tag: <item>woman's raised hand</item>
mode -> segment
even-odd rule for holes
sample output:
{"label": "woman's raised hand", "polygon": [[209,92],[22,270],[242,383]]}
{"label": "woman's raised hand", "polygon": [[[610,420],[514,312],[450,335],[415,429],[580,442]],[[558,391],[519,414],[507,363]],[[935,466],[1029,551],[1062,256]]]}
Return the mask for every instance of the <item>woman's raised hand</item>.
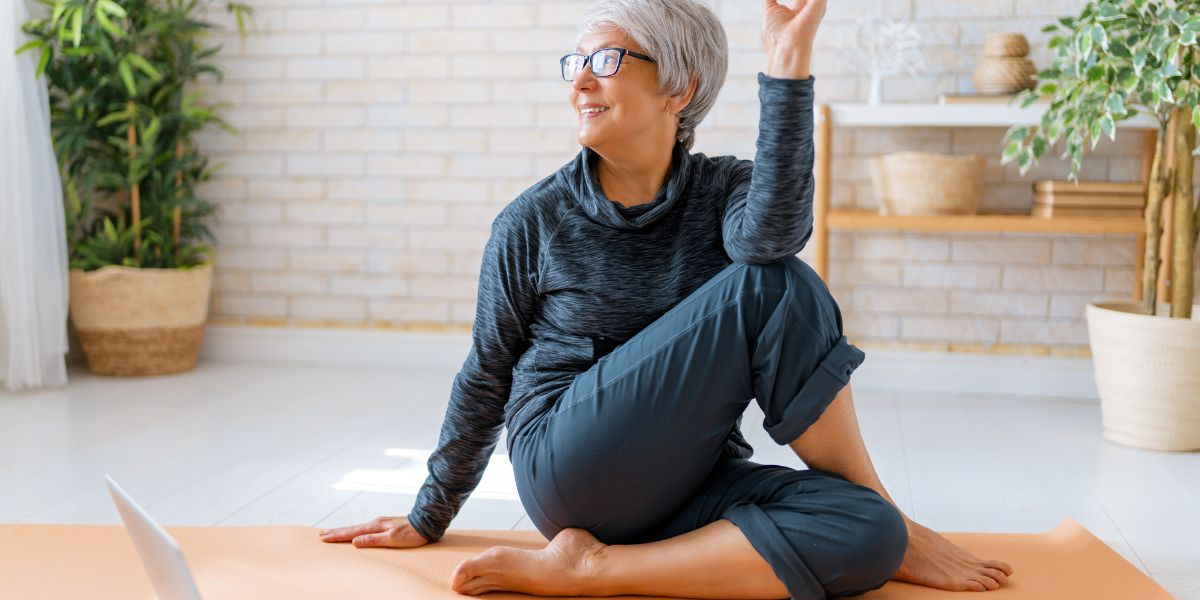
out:
{"label": "woman's raised hand", "polygon": [[774,77],[807,79],[809,72],[813,45],[817,30],[826,10],[827,0],[793,0],[781,5],[777,0],[764,0],[764,11],[762,36],[768,60],[767,74]]}
{"label": "woman's raised hand", "polygon": [[322,541],[333,543],[350,541],[357,548],[374,547],[411,548],[430,543],[410,525],[406,516],[394,517],[380,516],[367,523],[320,531]]}

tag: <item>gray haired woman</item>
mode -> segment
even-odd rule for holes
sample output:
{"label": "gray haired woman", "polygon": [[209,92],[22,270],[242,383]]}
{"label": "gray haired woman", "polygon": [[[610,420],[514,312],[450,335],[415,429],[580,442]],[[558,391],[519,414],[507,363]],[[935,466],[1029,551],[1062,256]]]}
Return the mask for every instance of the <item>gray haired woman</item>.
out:
{"label": "gray haired woman", "polygon": [[[549,544],[538,552],[497,545],[458,565],[450,586],[464,595],[504,590],[541,595],[604,596],[624,594],[702,598],[824,598],[862,594],[895,579],[951,590],[997,589],[1013,571],[1005,561],[980,559],[903,515],[881,485],[859,432],[848,378],[866,356],[843,336],[841,311],[819,276],[796,256],[812,234],[813,80],[809,72],[814,37],[825,11],[826,0],[764,1],[763,39],[769,64],[758,76],[761,109],[756,161],[691,152],[697,125],[711,109],[727,74],[728,54],[725,32],[713,11],[698,0],[602,0],[584,14],[576,49],[559,60],[583,148],[575,158],[522,193],[496,216],[483,254],[472,348],[457,377],[426,481],[410,514],[324,532],[322,539],[365,547],[414,547],[438,541],[481,477],[504,425],[521,503]],[[793,449],[809,469],[752,463],[752,449],[740,432],[741,415],[752,398],[760,405],[770,439]]]}

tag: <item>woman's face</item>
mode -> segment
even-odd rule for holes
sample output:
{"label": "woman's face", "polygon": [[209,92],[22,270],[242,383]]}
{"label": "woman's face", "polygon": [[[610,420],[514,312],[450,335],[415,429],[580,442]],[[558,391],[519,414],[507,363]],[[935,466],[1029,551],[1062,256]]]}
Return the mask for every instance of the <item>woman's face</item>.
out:
{"label": "woman's face", "polygon": [[[580,144],[594,149],[605,146],[616,147],[642,139],[674,138],[678,120],[671,111],[668,97],[657,95],[657,64],[625,54],[615,75],[597,78],[591,69],[591,62],[573,77],[569,98],[575,112],[578,124],[578,140]],[[582,38],[576,52],[588,56],[597,49],[608,47],[622,48],[643,54],[648,54],[622,30],[589,33]],[[583,112],[584,105],[592,104],[609,107],[602,112],[589,114]]]}

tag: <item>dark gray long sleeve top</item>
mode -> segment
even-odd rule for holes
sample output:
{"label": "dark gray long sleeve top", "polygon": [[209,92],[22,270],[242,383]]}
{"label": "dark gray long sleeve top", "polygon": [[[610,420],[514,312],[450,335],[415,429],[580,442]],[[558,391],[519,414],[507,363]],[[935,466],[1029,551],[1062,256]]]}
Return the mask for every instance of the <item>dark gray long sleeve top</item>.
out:
{"label": "dark gray long sleeve top", "polygon": [[[600,357],[656,319],[732,262],[770,263],[799,253],[812,233],[813,163],[813,79],[774,78],[761,72],[757,75],[761,108],[755,160],[691,153],[676,141],[669,177],[652,202],[626,207],[605,196],[596,174],[597,153],[585,146],[573,160],[521,193],[497,214],[483,252],[471,349],[455,379],[436,448],[427,460],[428,474],[407,520],[429,541],[438,541],[481,478],[504,426],[508,426],[507,447],[526,424],[549,409],[577,375],[592,366]],[[736,425],[721,451],[747,459],[753,452]]]}

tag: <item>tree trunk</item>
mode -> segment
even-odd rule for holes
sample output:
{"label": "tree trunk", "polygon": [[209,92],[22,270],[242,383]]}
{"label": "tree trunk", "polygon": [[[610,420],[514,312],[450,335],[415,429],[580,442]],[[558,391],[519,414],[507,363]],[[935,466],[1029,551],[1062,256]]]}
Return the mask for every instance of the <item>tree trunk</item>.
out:
{"label": "tree trunk", "polygon": [[1146,315],[1156,315],[1157,285],[1160,258],[1159,251],[1162,233],[1162,228],[1160,222],[1163,202],[1168,193],[1163,165],[1169,141],[1167,122],[1160,120],[1156,150],[1152,161],[1147,198],[1147,204],[1144,214],[1146,225],[1146,238],[1143,271],[1143,309]]}
{"label": "tree trunk", "polygon": [[1174,209],[1173,254],[1172,259],[1171,314],[1173,318],[1190,319],[1193,296],[1193,254],[1195,245],[1196,231],[1193,225],[1194,216],[1193,199],[1193,162],[1192,151],[1196,141],[1196,131],[1191,121],[1191,110],[1187,106],[1176,110],[1177,125],[1175,137]]}

